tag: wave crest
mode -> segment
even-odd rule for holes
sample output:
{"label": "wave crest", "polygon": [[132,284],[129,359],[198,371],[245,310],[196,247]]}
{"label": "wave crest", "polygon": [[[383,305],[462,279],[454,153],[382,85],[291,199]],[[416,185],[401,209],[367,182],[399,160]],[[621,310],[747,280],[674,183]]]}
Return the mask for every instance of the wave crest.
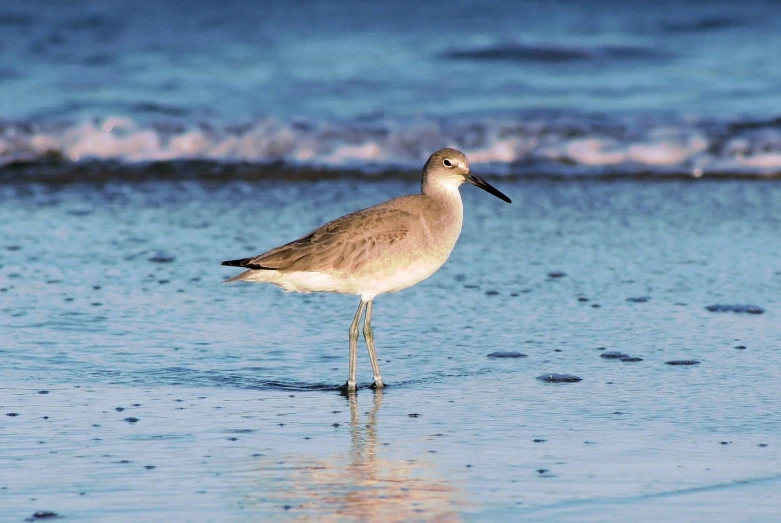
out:
{"label": "wave crest", "polygon": [[481,169],[500,174],[576,175],[614,173],[689,173],[694,176],[716,173],[762,176],[781,176],[781,119],[758,122],[641,122],[607,121],[601,118],[553,118],[413,121],[379,120],[368,122],[285,122],[269,118],[238,126],[203,124],[188,127],[177,124],[142,125],[127,118],[115,117],[69,124],[33,125],[18,123],[0,124],[0,165],[53,160],[68,162],[108,160],[132,163],[195,160],[232,163],[258,163],[283,162],[291,165],[333,169],[344,168],[370,171],[374,169],[418,169],[432,151],[448,145],[462,149],[474,164],[491,164]]}

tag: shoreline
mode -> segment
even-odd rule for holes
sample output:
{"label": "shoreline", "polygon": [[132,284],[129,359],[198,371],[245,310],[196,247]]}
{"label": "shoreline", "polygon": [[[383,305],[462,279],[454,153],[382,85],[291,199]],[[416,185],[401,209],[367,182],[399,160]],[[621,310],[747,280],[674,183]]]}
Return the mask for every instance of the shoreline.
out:
{"label": "shoreline", "polygon": [[[282,162],[261,163],[202,160],[183,160],[134,163],[110,160],[98,160],[78,162],[50,159],[41,161],[15,162],[0,166],[0,185],[42,184],[47,185],[168,182],[187,182],[230,183],[235,181],[252,182],[290,182],[348,180],[367,182],[390,181],[419,181],[420,170],[370,165],[366,167],[339,167],[293,164]],[[781,179],[781,170],[764,173],[749,173],[737,171],[718,171],[698,173],[683,169],[653,170],[642,169],[586,168],[577,169],[570,166],[563,170],[546,167],[511,164],[506,166],[476,164],[475,170],[484,176],[511,183],[523,181],[548,181],[562,183],[584,181],[648,181],[657,182],[680,181],[768,181]]]}

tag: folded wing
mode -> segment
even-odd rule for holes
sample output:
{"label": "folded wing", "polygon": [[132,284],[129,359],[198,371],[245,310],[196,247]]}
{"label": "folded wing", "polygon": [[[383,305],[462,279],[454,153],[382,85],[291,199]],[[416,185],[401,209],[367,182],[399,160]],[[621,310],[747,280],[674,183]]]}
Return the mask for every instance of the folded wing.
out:
{"label": "folded wing", "polygon": [[409,238],[410,220],[417,220],[413,215],[398,209],[376,207],[347,215],[326,224],[303,237],[254,257],[223,262],[223,265],[236,266],[254,270],[275,270],[285,272],[301,271],[324,272],[354,271],[373,259],[378,259],[390,249]]}

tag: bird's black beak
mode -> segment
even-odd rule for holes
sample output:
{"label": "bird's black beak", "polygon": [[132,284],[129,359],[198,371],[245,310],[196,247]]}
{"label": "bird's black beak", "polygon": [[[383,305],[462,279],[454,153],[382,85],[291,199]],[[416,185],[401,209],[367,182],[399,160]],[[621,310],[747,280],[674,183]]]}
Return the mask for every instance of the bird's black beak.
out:
{"label": "bird's black beak", "polygon": [[510,198],[484,180],[480,177],[470,172],[465,177],[467,182],[480,188],[502,200],[508,203],[512,203]]}

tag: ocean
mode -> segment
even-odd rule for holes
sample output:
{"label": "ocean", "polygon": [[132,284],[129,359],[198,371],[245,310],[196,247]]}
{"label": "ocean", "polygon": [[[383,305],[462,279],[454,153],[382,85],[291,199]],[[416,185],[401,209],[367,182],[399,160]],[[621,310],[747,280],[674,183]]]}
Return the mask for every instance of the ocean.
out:
{"label": "ocean", "polygon": [[328,170],[348,168],[371,171],[395,168],[417,170],[432,151],[447,145],[461,147],[486,173],[554,176],[590,175],[777,176],[781,171],[781,125],[778,112],[781,71],[778,61],[781,9],[775,1],[727,2],[663,1],[645,4],[607,1],[502,2],[496,1],[373,2],[285,1],[156,2],[8,0],[0,13],[0,166],[32,162],[74,162],[115,160],[136,163],[187,161],[277,163]]}

